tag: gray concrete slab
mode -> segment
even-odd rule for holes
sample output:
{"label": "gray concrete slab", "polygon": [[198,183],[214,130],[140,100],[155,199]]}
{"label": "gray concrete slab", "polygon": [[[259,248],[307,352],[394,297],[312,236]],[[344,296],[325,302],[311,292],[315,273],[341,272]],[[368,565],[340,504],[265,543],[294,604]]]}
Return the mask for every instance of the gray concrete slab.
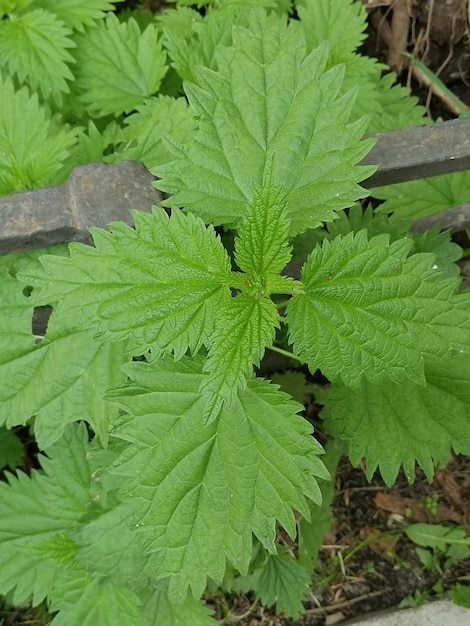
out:
{"label": "gray concrete slab", "polygon": [[470,626],[470,610],[456,605],[448,600],[438,600],[416,608],[410,609],[397,609],[389,611],[374,613],[367,616],[346,621],[341,623],[342,626],[451,626]]}

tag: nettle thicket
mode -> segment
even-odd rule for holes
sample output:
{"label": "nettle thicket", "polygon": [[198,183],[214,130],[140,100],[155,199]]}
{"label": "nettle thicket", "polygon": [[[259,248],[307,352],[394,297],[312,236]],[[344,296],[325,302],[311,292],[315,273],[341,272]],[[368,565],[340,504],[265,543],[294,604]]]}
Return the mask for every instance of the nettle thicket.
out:
{"label": "nettle thicket", "polygon": [[[20,465],[15,426],[29,424],[39,447],[41,470],[8,472],[0,487],[0,591],[13,605],[47,602],[55,626],[216,624],[201,599],[206,589],[251,590],[264,603],[296,617],[308,592],[329,471],[324,467],[344,449],[355,465],[364,458],[369,478],[378,467],[387,485],[393,483],[401,466],[412,481],[416,462],[430,479],[436,464],[446,462],[451,450],[469,454],[470,342],[469,294],[459,293],[458,248],[444,232],[409,235],[410,221],[464,200],[470,186],[468,173],[380,189],[375,195],[385,201],[377,211],[354,204],[368,193],[359,185],[374,169],[357,165],[374,144],[364,134],[428,122],[412,97],[375,61],[357,53],[365,26],[365,9],[349,0],[301,0],[292,19],[288,1],[208,3],[203,14],[182,4],[159,15],[137,10],[111,13],[115,4],[98,0],[3,2],[0,29],[0,190],[4,194],[62,182],[77,163],[141,159],[159,178],[157,186],[169,195],[164,208],[134,212],[135,227],[113,222],[107,230],[93,229],[94,246],[78,244],[3,257],[0,264],[0,414],[3,465]],[[253,375],[267,348],[289,351],[313,372],[319,370],[333,384],[317,396],[324,406],[321,427],[339,447],[325,456],[297,402],[276,384]],[[32,312],[43,305],[53,308],[45,336],[31,332]],[[299,559],[275,542],[279,525],[294,539],[299,529]],[[306,258],[298,280],[283,271],[292,258]]]}

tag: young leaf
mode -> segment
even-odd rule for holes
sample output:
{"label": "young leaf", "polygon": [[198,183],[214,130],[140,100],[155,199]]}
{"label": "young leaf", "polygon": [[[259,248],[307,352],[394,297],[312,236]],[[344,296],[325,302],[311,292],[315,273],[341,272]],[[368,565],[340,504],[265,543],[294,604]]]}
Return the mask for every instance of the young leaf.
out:
{"label": "young leaf", "polygon": [[343,62],[355,51],[366,37],[364,33],[367,25],[365,7],[360,3],[349,0],[300,0],[297,4],[297,11],[303,27],[307,44],[309,50],[315,49],[326,41],[329,49],[330,61],[330,66]]}
{"label": "young leaf", "polygon": [[142,497],[146,502],[139,512],[139,532],[146,531],[146,543],[158,578],[169,577],[169,596],[172,601],[184,601],[189,586],[196,598],[204,591],[207,575],[219,584],[224,576],[227,559],[242,573],[246,573],[251,556],[253,532],[270,552],[275,552],[276,519],[291,535],[295,534],[294,508],[308,516],[307,498],[318,502],[319,493],[315,477],[327,477],[324,468],[317,456],[322,450],[311,436],[310,425],[296,414],[300,407],[274,386],[262,380],[251,380],[229,408],[223,407],[218,418],[204,428],[201,422],[207,400],[198,392],[203,379],[202,359],[185,357],[176,363],[169,357],[151,363],[134,363],[126,369],[133,382],[131,387],[124,387],[108,395],[133,417],[125,417],[112,433],[135,444],[116,464],[116,472],[130,478],[124,486],[125,492],[138,503]]}
{"label": "young leaf", "polygon": [[253,10],[249,28],[236,27],[233,32],[233,47],[218,49],[218,72],[203,68],[198,72],[199,86],[188,83],[185,89],[191,105],[201,119],[197,139],[188,146],[169,145],[176,157],[175,161],[156,169],[156,174],[164,180],[158,182],[159,189],[176,194],[166,202],[170,206],[183,206],[201,216],[205,221],[240,226],[253,199],[253,189],[261,186],[272,170],[272,184],[283,189],[291,222],[290,233],[294,234],[334,218],[334,211],[343,208],[366,193],[355,183],[371,174],[372,169],[354,167],[371,147],[370,141],[360,142],[364,129],[364,122],[346,124],[350,110],[351,94],[339,99],[338,94],[342,78],[342,70],[339,66],[325,73],[326,49],[318,50],[306,56],[303,35],[299,24],[293,21],[287,27],[284,19],[272,14],[268,18],[262,10]]}
{"label": "young leaf", "polygon": [[308,382],[304,373],[300,371],[292,370],[289,369],[282,372],[276,372],[269,376],[272,382],[280,386],[281,390],[289,394],[293,399],[301,404],[305,404],[307,394],[314,394],[318,387],[314,384]]}
{"label": "young leaf", "polygon": [[407,258],[413,242],[406,239],[398,240],[390,244],[386,235],[377,236],[368,241],[366,230],[354,235],[340,236],[315,248],[301,272],[305,293],[295,295],[289,302],[286,313],[290,338],[298,354],[307,362],[312,371],[319,368],[332,380],[342,379],[346,385],[358,389],[363,374],[371,383],[378,383],[387,377],[396,383],[408,380],[425,385],[423,354],[433,357],[448,355],[453,345],[457,348],[469,347],[468,328],[470,321],[468,315],[468,295],[454,295],[458,281],[445,280],[433,268],[433,255],[416,254]]}
{"label": "young leaf", "polygon": [[75,52],[76,68],[76,86],[81,101],[87,106],[90,113],[103,116],[112,114],[116,116],[132,111],[149,97],[156,93],[167,70],[164,53],[155,26],[149,25],[142,34],[136,21],[132,18],[122,24],[114,14],[108,14],[106,20],[102,20],[77,37],[77,48]]}
{"label": "young leaf", "polygon": [[38,102],[37,94],[30,96],[25,86],[16,92],[10,77],[3,79],[0,72],[0,195],[9,194],[32,189],[46,185],[51,176],[61,167],[75,141],[76,131],[57,126],[46,107]]}
{"label": "young leaf", "polygon": [[33,93],[39,90],[44,100],[52,97],[59,106],[62,102],[62,94],[70,91],[67,80],[73,80],[73,75],[68,65],[75,60],[66,49],[75,48],[75,43],[70,39],[71,30],[52,13],[41,9],[36,9],[4,19],[0,22],[0,63],[8,68],[11,74],[16,74],[21,84],[26,83]]}
{"label": "young leaf", "polygon": [[199,218],[176,211],[169,217],[163,209],[155,209],[153,215],[142,212],[134,212],[135,230],[122,223],[112,223],[112,232],[96,229],[92,231],[96,248],[75,243],[70,246],[71,258],[42,257],[41,261],[47,271],[34,275],[30,272],[22,276],[28,283],[43,287],[38,301],[42,303],[60,301],[56,315],[74,315],[77,325],[94,323],[101,335],[114,340],[128,338],[130,350],[142,355],[150,346],[156,351],[173,350],[178,359],[189,349],[195,352],[211,340],[217,311],[230,297],[231,270],[229,257],[212,228],[207,228]]}
{"label": "young leaf", "polygon": [[103,129],[99,130],[91,119],[89,120],[87,129],[81,128],[77,136],[77,142],[71,151],[69,156],[53,182],[59,184],[66,181],[75,167],[79,165],[97,162],[115,162],[119,159],[114,159],[113,151],[117,144],[121,144],[122,140],[122,127],[113,120]]}
{"label": "young leaf", "polygon": [[[198,77],[195,68],[199,66],[207,67],[215,70],[217,66],[216,48],[221,45],[228,46],[232,44],[232,32],[234,24],[241,24],[246,25],[248,21],[248,12],[241,10],[239,5],[236,10],[226,11],[217,10],[207,13],[203,18],[196,12],[187,13],[189,9],[180,7],[175,11],[168,11],[160,18],[164,25],[164,44],[172,61],[172,65],[177,70],[178,74],[183,80],[198,84]],[[185,24],[190,25],[190,31],[186,28],[182,28],[180,22],[175,20],[178,14],[185,19]]]}
{"label": "young leaf", "polygon": [[63,22],[71,29],[83,32],[85,26],[93,26],[96,21],[105,17],[105,12],[114,10],[114,5],[123,0],[113,0],[113,3],[106,0],[33,0],[32,7],[39,7],[54,13]]}
{"label": "young leaf", "polygon": [[223,404],[231,405],[239,389],[245,388],[246,380],[253,372],[253,364],[258,365],[266,347],[272,344],[275,334],[275,328],[279,328],[279,315],[276,307],[271,299],[264,297],[255,297],[242,293],[226,302],[218,312],[217,319],[207,362],[204,369],[208,372],[208,377],[204,379],[200,390],[208,400],[205,419],[208,423],[216,418]]}
{"label": "young leaf", "polygon": [[400,384],[383,381],[380,387],[364,380],[361,389],[356,392],[342,385],[334,385],[327,397],[325,413],[337,428],[341,438],[348,442],[351,461],[355,466],[365,457],[368,480],[378,467],[386,485],[393,485],[401,464],[409,480],[413,481],[416,461],[431,481],[434,471],[434,466],[439,463],[446,464],[452,447],[458,453],[470,454],[470,358],[460,353],[453,358],[426,366],[427,387],[422,387],[407,381]]}
{"label": "young leaf", "polygon": [[[193,27],[196,22],[200,22],[203,18],[201,14],[194,8],[186,6],[176,6],[169,8],[165,8],[162,13],[156,14],[154,17],[156,23],[160,25],[164,35],[164,44],[166,48],[166,37],[167,33],[178,34],[186,39],[190,39],[194,35]],[[170,57],[174,60],[174,58],[170,53]],[[183,75],[178,72],[182,78]]]}
{"label": "young leaf", "polygon": [[297,561],[288,555],[271,555],[259,573],[255,587],[256,595],[264,605],[271,606],[276,605],[276,614],[282,613],[287,617],[298,619],[300,614],[304,611],[303,602],[310,590],[311,577],[307,570]]}
{"label": "young leaf", "polygon": [[470,609],[470,589],[466,586],[459,583],[455,584],[450,591],[450,595],[452,600],[455,605],[461,606],[465,608]]}
{"label": "young leaf", "polygon": [[107,161],[116,162],[122,160],[141,160],[149,170],[172,160],[172,156],[162,141],[162,135],[168,134],[177,141],[185,143],[191,141],[195,134],[197,123],[186,102],[183,98],[174,99],[167,96],[161,96],[147,99],[143,105],[136,107],[136,112],[125,118],[126,127],[121,134],[121,140],[124,144]]}
{"label": "young leaf", "polygon": [[67,427],[61,440],[48,450],[49,458],[40,457],[45,473],[35,471],[31,479],[20,471],[17,477],[9,475],[9,483],[0,482],[0,546],[2,557],[2,566],[0,570],[0,592],[5,595],[14,589],[13,601],[17,604],[27,602],[31,597],[35,606],[49,595],[58,577],[62,575],[65,565],[54,559],[45,560],[41,545],[56,535],[69,535],[77,525],[80,518],[87,513],[89,501],[90,473],[85,458],[85,451],[88,439],[85,425]]}
{"label": "young leaf", "polygon": [[286,203],[282,197],[282,189],[267,185],[254,191],[253,200],[238,232],[235,245],[235,260],[242,271],[246,273],[252,282],[258,282],[265,281],[268,275],[278,275],[289,261],[291,256],[291,247],[288,240],[289,228],[289,220],[286,214]]}
{"label": "young leaf", "polygon": [[1,427],[0,430],[0,470],[6,467],[15,468],[21,464],[24,453],[23,445],[20,439],[16,436],[14,432]]}
{"label": "young leaf", "polygon": [[[426,116],[426,110],[424,106],[418,104],[418,98],[412,95],[407,87],[396,83],[397,78],[395,72],[383,73],[383,66],[377,63],[377,68],[370,78],[361,86],[357,104],[370,105],[371,99],[375,101],[375,107],[371,110],[372,114],[367,132],[372,133],[385,132],[433,123],[432,119]],[[358,110],[361,116],[364,112],[364,105]],[[351,74],[351,80],[355,77]]]}

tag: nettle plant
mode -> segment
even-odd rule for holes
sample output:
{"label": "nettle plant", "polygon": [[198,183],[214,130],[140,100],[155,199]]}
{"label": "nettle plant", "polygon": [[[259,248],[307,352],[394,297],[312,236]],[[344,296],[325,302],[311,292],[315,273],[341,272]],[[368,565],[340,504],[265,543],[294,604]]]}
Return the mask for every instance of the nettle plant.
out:
{"label": "nettle plant", "polygon": [[[14,604],[47,602],[55,626],[216,624],[201,599],[206,589],[248,590],[289,617],[298,615],[308,591],[328,473],[310,423],[301,415],[303,407],[275,384],[253,374],[268,348],[288,352],[314,372],[320,370],[333,384],[321,394],[323,429],[343,445],[355,465],[364,457],[369,478],[378,467],[385,481],[392,485],[401,466],[412,481],[416,461],[431,479],[435,463],[445,463],[451,450],[469,454],[470,334],[469,295],[459,292],[458,249],[443,233],[409,236],[410,212],[392,213],[408,192],[379,191],[388,199],[379,213],[353,204],[368,193],[357,184],[374,170],[357,165],[374,144],[362,136],[390,118],[422,123],[422,110],[387,77],[380,79],[381,65],[354,52],[362,37],[365,12],[360,4],[311,0],[297,7],[299,19],[288,20],[284,10],[222,6],[202,16],[186,7],[166,12],[158,21],[174,74],[185,80],[185,100],[149,90],[119,111],[115,93],[83,80],[85,64],[67,108],[58,103],[50,124],[69,118],[61,133],[77,137],[51,167],[49,180],[57,180],[88,155],[114,161],[123,158],[149,159],[167,201],[151,213],[134,211],[134,227],[115,222],[106,230],[93,229],[94,247],[81,244],[3,258],[1,265],[0,398],[4,441],[14,450],[13,426],[30,423],[40,450],[41,471],[11,474],[0,485],[0,591]],[[142,67],[150,63],[143,33],[131,15],[122,22],[94,15],[97,25],[81,24],[75,42],[101,59],[97,41],[114,28],[136,43]],[[6,102],[32,102],[31,117],[53,105],[30,97],[18,71],[1,93]],[[166,117],[165,145],[154,111],[163,103],[169,115],[177,110],[188,134],[178,135]],[[53,308],[45,336],[31,334],[32,312],[44,306]],[[300,526],[299,560],[275,542],[279,525],[294,539]],[[4,161],[1,176],[19,189],[34,183],[34,158],[25,184]],[[466,188],[462,174],[441,184],[452,201]],[[297,280],[285,273],[293,254],[308,257]],[[3,127],[3,138],[20,127]],[[81,108],[74,124],[69,111]],[[19,115],[12,105],[4,115]]]}

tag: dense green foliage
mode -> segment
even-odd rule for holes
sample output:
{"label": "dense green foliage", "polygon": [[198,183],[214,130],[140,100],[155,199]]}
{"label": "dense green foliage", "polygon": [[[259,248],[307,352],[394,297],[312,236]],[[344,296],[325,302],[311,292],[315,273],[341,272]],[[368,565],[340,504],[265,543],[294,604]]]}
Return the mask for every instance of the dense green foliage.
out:
{"label": "dense green foliage", "polygon": [[[292,347],[295,356],[313,372],[319,369],[333,385],[318,396],[324,407],[321,428],[341,443],[324,458],[332,472],[343,446],[355,464],[364,458],[369,476],[378,468],[387,484],[393,483],[402,465],[411,482],[417,462],[431,478],[436,463],[445,463],[451,450],[470,454],[470,324],[468,292],[459,293],[458,247],[436,230],[419,237],[407,234],[412,220],[469,197],[470,173],[379,190],[377,196],[386,200],[377,213],[354,204],[368,193],[359,185],[374,169],[357,165],[374,144],[363,134],[426,123],[422,109],[380,64],[357,53],[365,26],[365,9],[349,0],[299,0],[294,19],[287,0],[201,2],[202,13],[185,1],[159,15],[140,10],[119,12],[117,4],[99,0],[4,0],[0,8],[0,193],[7,194],[63,182],[76,165],[96,161],[141,160],[159,179],[156,186],[169,194],[164,208],[133,212],[134,227],[114,222],[107,230],[93,229],[94,246],[77,244],[0,258],[0,462],[13,469],[21,463],[21,445],[11,429],[28,423],[39,447],[41,467],[28,476],[19,469],[0,484],[0,592],[15,604],[48,602],[55,626],[216,624],[200,598],[207,587],[251,591],[260,601],[293,618],[300,614],[327,514],[320,505],[331,500],[330,474],[321,460],[323,452],[298,401],[278,385],[253,374],[267,349]],[[32,335],[31,321],[35,307],[53,306],[45,337]],[[300,542],[298,561],[275,542],[278,524]],[[297,280],[283,272],[293,256],[307,259]]]}

